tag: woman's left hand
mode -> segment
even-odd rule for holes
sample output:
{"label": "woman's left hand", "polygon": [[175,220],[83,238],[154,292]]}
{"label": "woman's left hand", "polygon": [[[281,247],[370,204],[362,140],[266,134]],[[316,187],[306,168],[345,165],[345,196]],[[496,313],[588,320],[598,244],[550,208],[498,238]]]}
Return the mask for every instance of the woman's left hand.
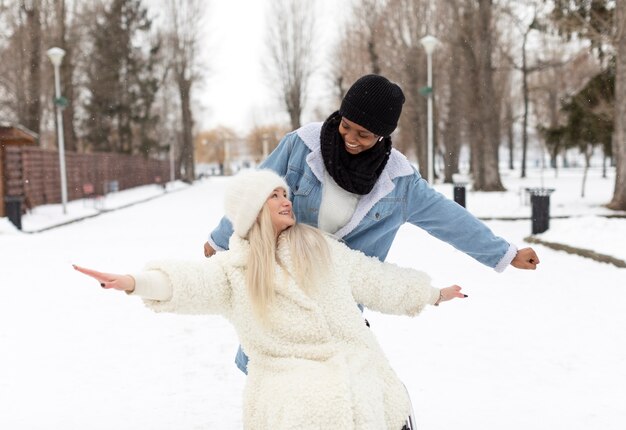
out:
{"label": "woman's left hand", "polygon": [[457,285],[452,285],[452,286],[440,289],[440,295],[439,300],[434,304],[437,306],[442,302],[451,300],[455,298],[465,298],[469,296],[461,292],[461,287]]}
{"label": "woman's left hand", "polygon": [[129,292],[135,291],[135,281],[133,277],[129,275],[124,275],[100,272],[98,271],[73,265],[74,269],[98,281],[101,287],[107,289],[114,289]]}

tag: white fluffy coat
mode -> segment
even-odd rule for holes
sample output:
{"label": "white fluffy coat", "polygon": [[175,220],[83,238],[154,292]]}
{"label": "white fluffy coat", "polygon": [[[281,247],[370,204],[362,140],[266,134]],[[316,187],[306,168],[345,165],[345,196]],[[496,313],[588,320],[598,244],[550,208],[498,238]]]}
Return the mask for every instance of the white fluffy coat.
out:
{"label": "white fluffy coat", "polygon": [[149,265],[148,270],[158,270],[168,279],[172,289],[172,298],[167,301],[144,300],[149,307],[157,311],[197,314],[207,313],[224,315],[235,326],[244,350],[250,358],[244,398],[244,427],[251,430],[318,429],[400,430],[409,414],[410,405],[405,388],[390,366],[373,334],[366,326],[356,302],[383,313],[415,315],[426,305],[435,303],[439,296],[439,290],[431,286],[429,277],[422,272],[389,264],[350,249],[332,239],[328,239],[332,264],[327,277],[313,293],[306,294],[290,276],[291,258],[286,240],[279,237],[278,254],[285,267],[276,265],[276,296],[265,323],[256,318],[247,290],[245,274],[249,243],[233,234],[230,249],[200,263],[156,262]]}

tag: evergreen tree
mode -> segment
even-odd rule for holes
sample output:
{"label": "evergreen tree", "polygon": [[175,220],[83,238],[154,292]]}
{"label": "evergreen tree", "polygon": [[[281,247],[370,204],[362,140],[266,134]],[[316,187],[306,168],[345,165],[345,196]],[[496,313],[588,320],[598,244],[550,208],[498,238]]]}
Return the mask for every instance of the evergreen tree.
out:
{"label": "evergreen tree", "polygon": [[601,145],[605,154],[610,156],[613,131],[615,90],[615,63],[611,62],[608,68],[591,79],[583,89],[573,96],[570,100],[563,104],[562,111],[567,119],[565,126],[542,129],[547,144],[552,154],[556,154],[561,148],[577,148],[584,154],[586,163],[581,196],[584,197],[584,186],[592,152],[595,146]]}
{"label": "evergreen tree", "polygon": [[560,33],[570,37],[575,36],[584,39],[589,40],[594,51],[603,64],[615,63],[615,87],[614,120],[610,133],[616,132],[612,137],[616,168],[616,177],[613,198],[607,207],[618,210],[626,210],[626,120],[625,116],[626,110],[626,2],[622,0],[555,0],[552,16]]}
{"label": "evergreen tree", "polygon": [[[87,143],[93,150],[127,153],[136,153],[149,150],[154,144],[154,140],[149,137],[150,126],[157,121],[151,109],[158,87],[155,68],[159,46],[150,42],[150,31],[152,23],[140,0],[113,0],[109,6],[96,13],[95,22],[90,33],[93,45],[87,75],[87,85],[89,96],[86,104],[87,118],[85,125]],[[148,52],[143,52],[140,46],[151,45]]]}

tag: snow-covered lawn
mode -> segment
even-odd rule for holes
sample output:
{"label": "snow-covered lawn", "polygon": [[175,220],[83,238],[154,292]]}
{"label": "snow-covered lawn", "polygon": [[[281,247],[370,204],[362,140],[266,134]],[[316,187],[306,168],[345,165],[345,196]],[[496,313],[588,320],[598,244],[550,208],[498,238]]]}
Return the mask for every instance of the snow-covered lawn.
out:
{"label": "snow-covered lawn", "polygon": [[[220,317],[155,314],[145,309],[139,299],[99,288],[97,284],[72,270],[71,263],[120,272],[135,271],[152,258],[202,259],[204,237],[221,216],[224,178],[212,178],[136,205],[37,234],[21,234],[0,218],[0,429],[241,429],[241,399],[245,378],[232,364],[238,340],[231,326]],[[387,261],[428,270],[439,287],[458,282],[470,297],[427,310],[416,319],[365,313],[393,365],[410,392],[421,428],[431,430],[470,429],[621,430],[626,428],[626,344],[622,329],[626,326],[626,270],[534,245],[542,261],[537,272],[513,270],[498,274],[411,226],[402,227]],[[563,171],[552,184],[544,174],[544,186],[558,189],[552,196],[552,213],[577,217],[551,220],[551,229],[542,236],[547,240],[578,245],[625,259],[626,219],[608,219],[595,216],[609,211],[599,205],[610,200],[614,178],[600,179],[598,171],[591,171],[585,200],[580,198],[580,175]],[[467,193],[468,209],[483,217],[527,216],[531,213],[519,189],[540,185],[536,175],[523,182],[511,174],[503,177],[509,193]],[[496,233],[521,246],[530,232],[530,220],[486,222]],[[48,224],[61,217],[59,206],[47,207]],[[39,208],[23,222],[38,229],[47,223],[34,220]],[[440,185],[442,192],[451,197],[451,186]]]}

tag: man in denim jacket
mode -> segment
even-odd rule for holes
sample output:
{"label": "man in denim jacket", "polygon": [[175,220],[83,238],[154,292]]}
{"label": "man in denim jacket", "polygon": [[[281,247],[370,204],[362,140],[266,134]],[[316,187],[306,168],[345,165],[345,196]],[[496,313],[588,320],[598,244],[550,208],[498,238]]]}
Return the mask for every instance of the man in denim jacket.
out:
{"label": "man in denim jacket", "polygon": [[[356,81],[346,94],[339,111],[334,113],[323,123],[311,123],[286,135],[260,167],[272,169],[284,177],[292,192],[293,211],[299,222],[318,227],[341,239],[351,248],[384,261],[399,228],[407,222],[424,229],[430,234],[446,242],[480,262],[501,272],[510,264],[519,269],[535,269],[539,259],[532,248],[517,249],[516,246],[493,234],[489,228],[459,205],[431,188],[402,153],[392,148],[390,135],[396,127],[405,98],[399,86],[378,75],[366,75]],[[223,218],[204,246],[207,258],[217,251],[228,249],[228,242],[233,230],[229,221]],[[237,366],[246,373],[247,358],[240,348],[236,358]]]}

